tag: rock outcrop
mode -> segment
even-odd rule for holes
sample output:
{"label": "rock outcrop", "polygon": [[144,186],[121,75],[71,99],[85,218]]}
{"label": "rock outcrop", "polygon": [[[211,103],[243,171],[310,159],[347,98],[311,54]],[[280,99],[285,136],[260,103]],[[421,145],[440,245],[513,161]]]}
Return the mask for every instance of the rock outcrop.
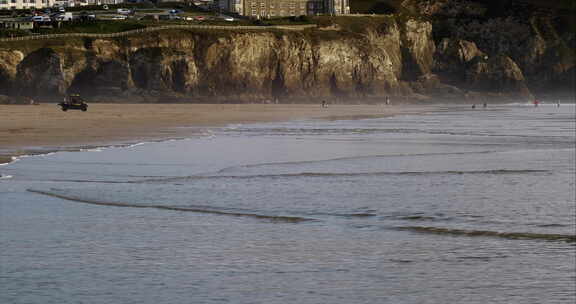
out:
{"label": "rock outcrop", "polygon": [[[435,40],[442,52],[437,52],[439,63],[434,70],[444,79],[462,79],[462,73],[469,76],[456,85],[481,90],[490,90],[494,92],[516,90],[528,96],[528,91],[536,95],[548,95],[559,94],[573,98],[575,93],[574,72],[576,61],[574,38],[574,9],[560,3],[532,2],[511,0],[502,1],[442,0],[437,1],[419,0],[404,0],[406,7],[426,14],[433,22]],[[479,72],[484,75],[491,74],[492,81],[478,81]],[[486,66],[479,60],[470,61],[471,57],[483,57],[489,58]],[[466,57],[463,61],[472,63],[454,67],[453,63],[462,62],[462,56]],[[487,79],[485,75],[479,78]]]}

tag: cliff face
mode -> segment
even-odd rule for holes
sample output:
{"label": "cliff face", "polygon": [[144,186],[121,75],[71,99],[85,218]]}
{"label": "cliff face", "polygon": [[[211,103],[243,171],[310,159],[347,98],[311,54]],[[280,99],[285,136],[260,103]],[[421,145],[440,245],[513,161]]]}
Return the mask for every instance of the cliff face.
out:
{"label": "cliff face", "polygon": [[[379,32],[371,30],[361,35],[346,35],[325,31],[315,34],[258,32],[210,33],[179,31],[166,31],[123,39],[77,41],[66,48],[41,47],[28,53],[5,50],[0,55],[0,94],[11,95],[56,96],[71,92],[79,92],[87,96],[137,101],[171,100],[187,97],[217,101],[251,101],[297,99],[305,100],[320,97],[347,98],[409,94],[411,89],[402,82],[403,66],[410,66],[416,74],[429,73],[432,63],[429,49],[434,46],[430,36],[430,30],[412,21],[402,32],[397,23],[390,23]],[[406,36],[406,46],[402,42],[401,36]]]}
{"label": "cliff face", "polygon": [[414,0],[403,0],[404,6],[414,12],[422,13],[432,20],[435,40],[439,47],[436,55],[437,63],[433,71],[446,81],[463,88],[474,90],[491,90],[497,93],[504,92],[512,87],[522,92],[531,92],[536,95],[561,94],[574,96],[576,55],[574,39],[576,24],[573,17],[574,11],[557,3],[532,2],[516,0],[499,1],[475,0],[440,0],[436,1]]}
{"label": "cliff face", "polygon": [[439,39],[432,22],[408,18],[401,21],[392,17],[373,17],[379,19],[360,33],[319,29],[312,32],[211,32],[176,30],[162,31],[124,38],[67,40],[65,46],[52,42],[42,42],[24,47],[10,43],[0,46],[0,95],[58,98],[66,93],[78,92],[94,100],[141,102],[174,101],[210,102],[317,101],[320,97],[340,101],[379,98],[390,95],[407,98],[457,100],[472,96],[487,95],[514,99],[531,97],[531,84],[546,81],[556,81],[574,73],[574,60],[560,60],[554,52],[559,50],[558,45],[574,44],[574,37],[555,37],[554,44],[534,30],[523,43],[524,52],[502,52],[456,35]]}

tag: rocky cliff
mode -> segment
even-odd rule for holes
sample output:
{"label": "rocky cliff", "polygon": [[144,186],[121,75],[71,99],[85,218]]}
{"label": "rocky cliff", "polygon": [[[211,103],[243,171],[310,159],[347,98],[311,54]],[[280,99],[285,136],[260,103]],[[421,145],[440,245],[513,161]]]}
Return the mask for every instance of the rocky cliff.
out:
{"label": "rocky cliff", "polygon": [[[414,100],[461,100],[469,98],[529,99],[534,93],[541,94],[559,90],[574,94],[574,33],[558,33],[553,24],[534,19],[521,29],[515,41],[500,41],[501,35],[492,39],[491,32],[482,35],[476,27],[492,30],[503,23],[472,25],[463,35],[458,24],[447,19],[440,23],[431,18],[404,15],[392,16],[333,18],[329,26],[303,31],[228,31],[168,30],[120,38],[51,40],[22,42],[0,42],[0,95],[33,97],[37,99],[58,99],[66,93],[78,92],[93,100],[140,102],[169,102],[176,101],[199,102],[317,102],[320,97],[336,101],[377,101],[384,96]],[[340,23],[349,19],[368,20],[361,30],[350,30]]]}
{"label": "rocky cliff", "polygon": [[576,43],[576,23],[574,17],[576,7],[568,1],[512,0],[497,1],[479,0],[403,0],[402,5],[413,13],[418,13],[430,19],[434,29],[433,35],[438,47],[435,55],[436,63],[433,70],[444,82],[453,84],[461,88],[484,92],[488,91],[499,92],[514,90],[539,96],[548,96],[557,95],[574,98],[575,83]]}

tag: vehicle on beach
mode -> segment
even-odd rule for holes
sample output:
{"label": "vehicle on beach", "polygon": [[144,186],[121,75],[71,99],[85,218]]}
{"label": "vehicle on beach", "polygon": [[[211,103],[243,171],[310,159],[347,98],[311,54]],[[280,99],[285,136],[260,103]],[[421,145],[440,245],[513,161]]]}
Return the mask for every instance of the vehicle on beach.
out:
{"label": "vehicle on beach", "polygon": [[72,94],[67,97],[65,97],[64,101],[57,104],[61,107],[62,111],[66,111],[70,109],[72,110],[76,110],[87,111],[88,106],[86,102],[81,98],[79,94]]}

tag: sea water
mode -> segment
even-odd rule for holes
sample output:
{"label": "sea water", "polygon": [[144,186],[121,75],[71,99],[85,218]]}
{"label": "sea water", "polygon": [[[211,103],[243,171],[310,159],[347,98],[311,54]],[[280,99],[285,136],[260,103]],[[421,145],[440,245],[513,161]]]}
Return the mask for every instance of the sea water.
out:
{"label": "sea water", "polygon": [[[575,106],[571,105],[533,107],[516,103],[473,110],[463,106],[446,106],[430,113],[374,119],[322,121],[310,120],[233,126],[204,130],[204,135],[186,139],[23,158],[0,169],[0,248],[0,303],[441,303],[575,303],[576,297]],[[191,135],[199,131],[190,127]]]}

